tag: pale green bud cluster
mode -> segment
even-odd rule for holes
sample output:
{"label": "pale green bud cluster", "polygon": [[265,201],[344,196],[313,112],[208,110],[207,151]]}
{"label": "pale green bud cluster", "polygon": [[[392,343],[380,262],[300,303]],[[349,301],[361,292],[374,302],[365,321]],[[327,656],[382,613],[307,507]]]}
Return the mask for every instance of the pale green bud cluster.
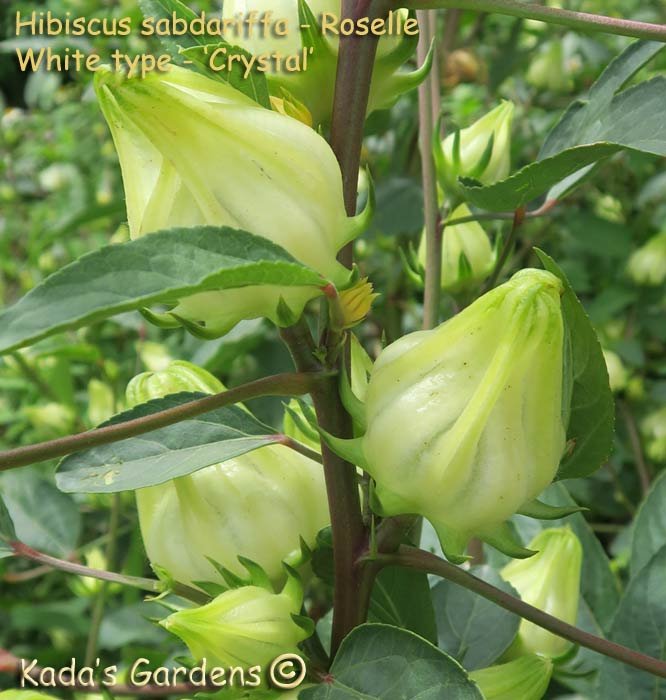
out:
{"label": "pale green bud cluster", "polygon": [[229,590],[216,597],[212,602],[200,607],[180,610],[161,622],[162,626],[179,637],[185,642],[196,661],[206,659],[209,664],[222,667],[240,666],[246,668],[257,666],[267,666],[275,659],[285,653],[296,653],[298,644],[312,634],[293,619],[300,614],[303,601],[301,584],[290,574],[281,593],[275,593],[261,586],[251,585]]}
{"label": "pale green bud cluster", "polygon": [[666,281],[666,230],[652,237],[641,247],[632,254],[627,264],[627,269],[630,276],[636,284],[647,286],[660,286]]}
{"label": "pale green bud cluster", "polygon": [[[225,0],[223,7],[223,18],[246,18],[253,10],[259,18],[270,12],[273,19],[288,20],[289,31],[283,37],[274,32],[253,31],[244,36],[233,36],[231,43],[239,45],[255,55],[279,53],[283,56],[300,56],[305,47],[304,40],[309,43],[315,35],[313,50],[307,57],[307,69],[296,71],[282,70],[278,72],[273,68],[267,75],[272,92],[278,95],[281,87],[306,106],[312,116],[313,125],[328,124],[331,120],[337,68],[339,39],[333,26],[339,23],[341,12],[340,0],[309,0],[305,3],[310,14],[304,23],[299,20],[299,0]],[[426,76],[430,66],[428,62],[420,69],[410,73],[399,70],[410,57],[416,47],[416,37],[397,34],[387,34],[379,39],[369,98],[368,112],[389,107],[401,95],[417,86]],[[408,16],[406,10],[399,10],[399,21],[404,23]],[[301,24],[309,24],[311,29],[302,35],[299,29]]]}
{"label": "pale green bud cluster", "polygon": [[471,672],[470,677],[480,688],[486,700],[542,700],[548,688],[553,668],[552,661],[546,657],[534,654],[523,656],[511,662],[486,668]]}
{"label": "pale green bud cluster", "polygon": [[[282,560],[297,562],[301,553],[301,538],[312,548],[318,531],[330,523],[322,466],[285,446],[271,445],[163,484],[139,490],[136,494],[141,530],[147,554],[153,564],[164,568],[177,581],[193,584],[208,581],[222,582],[222,577],[210,558],[237,575],[242,575],[245,571],[236,557],[240,555],[259,564],[274,582],[283,578]],[[224,391],[224,386],[208,372],[187,362],[175,361],[165,371],[145,373],[134,378],[126,389],[129,406],[183,391],[213,393]]]}
{"label": "pale green bud cluster", "polygon": [[[337,251],[362,231],[362,219],[347,218],[344,206],[340,168],[331,148],[317,132],[295,119],[264,108],[229,85],[175,66],[165,73],[153,73],[142,79],[99,70],[96,75],[95,85],[99,101],[113,135],[123,175],[131,238],[168,228],[204,225],[227,226],[268,238],[337,286],[346,283],[349,273],[336,259]],[[168,321],[181,320],[208,335],[222,335],[243,319],[264,316],[280,324],[279,299],[298,317],[307,301],[321,293],[318,288],[263,285],[200,293],[180,300]]]}
{"label": "pale green bud cluster", "polygon": [[[577,616],[580,593],[580,582],[583,553],[580,541],[569,527],[542,530],[527,546],[537,553],[529,559],[512,561],[502,569],[501,574],[517,591],[523,601],[569,624],[575,624]],[[570,647],[572,643],[524,619],[520,625],[518,637],[514,649],[518,653],[536,653],[552,657],[562,656]]]}
{"label": "pale green bud cluster", "polygon": [[[450,225],[445,224],[442,241],[441,286],[442,290],[452,293],[473,289],[488,276],[494,265],[496,256],[487,234],[477,220],[463,223]],[[470,217],[472,213],[466,204],[460,204],[449,216],[449,221]],[[426,238],[424,232],[419,249],[419,261],[424,268],[426,261]]]}
{"label": "pale green bud cluster", "polygon": [[455,193],[458,189],[457,182],[459,177],[472,177],[487,185],[506,178],[510,174],[511,155],[511,128],[515,106],[509,101],[505,101],[468,127],[451,133],[442,141],[435,139],[434,152],[439,182],[445,194]]}
{"label": "pale green bud cluster", "polygon": [[563,320],[560,301],[561,281],[549,272],[527,268],[517,273],[511,280],[481,297],[470,306],[434,330],[411,333],[386,348],[375,362],[366,398],[367,431],[361,444],[365,466],[376,482],[375,492],[382,515],[421,514],[433,524],[450,559],[459,560],[469,539],[475,535],[501,548],[502,523],[533,499],[554,479],[566,443],[562,414],[563,359]]}

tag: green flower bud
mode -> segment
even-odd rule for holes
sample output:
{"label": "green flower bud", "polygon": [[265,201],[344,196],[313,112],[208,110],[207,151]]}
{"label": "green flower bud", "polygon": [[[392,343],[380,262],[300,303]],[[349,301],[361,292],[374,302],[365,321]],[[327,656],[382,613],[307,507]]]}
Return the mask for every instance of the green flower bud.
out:
{"label": "green flower bud", "polygon": [[[347,218],[344,206],[339,165],[330,147],[320,135],[295,119],[264,108],[226,83],[215,81],[197,73],[174,66],[166,73],[151,73],[144,80],[101,70],[96,73],[95,85],[101,107],[111,129],[123,173],[131,238],[178,226],[212,225],[238,228],[269,239],[337,285],[345,284],[350,272],[336,260],[336,252],[359,233],[365,218]],[[298,316],[307,301],[321,292],[312,288],[266,285],[200,293],[181,300],[172,313],[190,325],[199,323],[207,335],[222,335],[243,319],[265,316],[278,324],[280,298]]]}
{"label": "green flower bud", "polygon": [[482,296],[470,306],[434,330],[411,333],[386,348],[375,363],[366,398],[367,431],[362,444],[367,469],[374,478],[381,512],[386,515],[413,513],[425,516],[436,528],[446,554],[456,561],[473,535],[501,547],[500,524],[533,499],[554,479],[566,441],[561,411],[563,375],[563,321],[560,302],[561,281],[549,272],[527,268],[517,273],[511,280]]}
{"label": "green flower bud", "polygon": [[[308,0],[307,4],[316,25],[305,33],[316,33],[313,50],[307,57],[307,64],[300,66],[301,70],[289,70],[286,56],[302,57],[305,46],[299,27],[299,0],[225,0],[222,13],[225,19],[246,19],[252,11],[259,19],[267,13],[273,20],[288,20],[289,31],[283,36],[256,28],[240,33],[234,31],[226,37],[230,43],[240,45],[256,56],[280,54],[283,58],[280,70],[271,62],[267,76],[272,93],[280,95],[280,89],[285,89],[305,105],[311,114],[315,126],[329,123],[331,119],[337,68],[339,39],[332,27],[341,16],[339,0]],[[409,59],[416,46],[416,37],[397,33],[409,16],[406,10],[393,10],[392,18],[394,34],[387,34],[379,40],[368,105],[368,113],[381,108],[389,107],[400,95],[417,86],[429,71],[429,62],[420,69],[411,73],[399,72],[400,67]],[[326,31],[322,33],[321,26],[325,23]],[[310,18],[304,24],[312,24]]]}
{"label": "green flower bud", "polygon": [[198,661],[205,659],[212,666],[249,668],[253,666],[265,666],[284,653],[297,653],[297,644],[311,635],[292,618],[300,613],[303,600],[301,585],[295,579],[289,578],[283,591],[277,594],[262,587],[251,585],[226,591],[204,606],[180,610],[161,622],[162,626],[179,637],[185,642],[194,658]]}
{"label": "green flower bud", "polygon": [[615,352],[608,350],[603,350],[603,355],[605,360],[609,378],[610,388],[615,393],[619,392],[625,389],[627,385],[629,377],[627,370],[619,356]]}
{"label": "green flower bud", "polygon": [[647,286],[660,286],[666,279],[666,230],[652,237],[641,247],[632,254],[627,264],[627,269],[630,276],[636,284]]}
{"label": "green flower bud", "polygon": [[[317,533],[330,523],[322,466],[285,446],[271,445],[163,484],[136,491],[140,525],[146,551],[151,562],[164,568],[177,581],[193,584],[206,581],[224,582],[209,557],[240,577],[246,573],[236,557],[243,556],[259,564],[274,582],[283,578],[282,560],[296,562],[301,554],[301,537],[310,547],[314,547]],[[184,391],[216,393],[224,390],[224,386],[208,372],[187,362],[175,361],[163,372],[145,373],[134,378],[127,387],[127,401],[130,406],[167,395]]]}
{"label": "green flower bud", "polygon": [[641,431],[645,437],[647,442],[647,446],[646,450],[650,459],[659,462],[666,462],[666,406],[648,415],[641,423]]}
{"label": "green flower bud", "polygon": [[469,127],[450,134],[441,143],[437,140],[434,150],[438,176],[441,186],[446,193],[457,190],[457,177],[473,177],[485,184],[489,184],[508,177],[510,172],[511,140],[511,127],[515,106],[509,101],[505,101]]}
{"label": "green flower bud", "polygon": [[[444,227],[442,245],[441,286],[444,291],[454,293],[475,287],[487,277],[494,265],[496,257],[488,237],[481,225],[475,221]],[[451,222],[471,215],[471,211],[465,203],[455,209],[449,217]],[[419,260],[424,267],[426,263],[426,239],[424,233],[419,249]]]}
{"label": "green flower bud", "polygon": [[529,66],[526,76],[527,82],[538,89],[560,93],[570,91],[573,87],[573,81],[571,77],[571,72],[566,65],[563,45],[562,41],[552,41],[544,45]]}
{"label": "green flower bud", "polygon": [[546,693],[552,673],[553,665],[551,659],[537,655],[525,655],[511,662],[471,672],[470,677],[480,688],[486,700],[541,700]]}
{"label": "green flower bud", "polygon": [[[570,624],[574,624],[577,616],[583,551],[580,542],[569,527],[542,530],[531,542],[529,548],[538,552],[527,560],[514,560],[501,570],[501,576],[515,588],[523,601]],[[561,656],[571,646],[570,642],[526,620],[521,620],[515,651],[540,654],[552,657]]]}

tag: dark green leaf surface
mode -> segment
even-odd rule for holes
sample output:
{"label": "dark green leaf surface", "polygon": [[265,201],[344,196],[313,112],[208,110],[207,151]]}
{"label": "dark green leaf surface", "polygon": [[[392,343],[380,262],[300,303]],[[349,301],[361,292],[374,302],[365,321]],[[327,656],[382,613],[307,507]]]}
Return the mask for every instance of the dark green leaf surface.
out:
{"label": "dark green leaf surface", "polygon": [[[666,660],[666,547],[662,547],[630,582],[621,601],[609,635],[611,640],[656,658]],[[605,700],[663,700],[666,696],[666,682],[661,678],[609,659],[604,659],[601,668],[599,683],[598,698]]]}
{"label": "dark green leaf surface", "polygon": [[480,690],[468,677],[466,672],[459,664],[425,640],[410,632],[385,625],[367,624],[354,629],[343,642],[330,671],[331,681],[300,693],[298,700],[417,700],[484,700]]}
{"label": "dark green leaf surface", "polygon": [[[185,65],[194,64],[209,77],[229,84],[261,105],[270,109],[270,97],[265,73],[254,70],[246,77],[244,65],[236,61],[229,71],[213,71],[208,68],[208,55],[218,47],[226,48],[229,54],[251,56],[250,53],[239,47],[220,40],[220,36],[205,35],[201,36],[188,32],[182,36],[175,37],[170,35],[159,37],[172,54],[174,61]],[[171,21],[173,15],[189,22],[198,16],[195,12],[178,0],[139,0],[139,4],[145,16],[157,19],[167,19]]]}
{"label": "dark green leaf surface", "polygon": [[[227,406],[179,423],[138,436],[76,453],[65,458],[59,465],[56,477],[57,486],[65,492],[88,493],[111,493],[157,485],[238,456],[255,449],[277,442],[280,438],[271,428],[259,422],[248,412],[237,406]],[[165,410],[202,397],[202,394],[180,393],[140,405],[115,417],[110,423],[118,423]]]}
{"label": "dark green leaf surface", "polygon": [[558,475],[560,479],[586,476],[597,470],[606,459],[611,451],[614,427],[614,400],[610,389],[607,368],[598,339],[584,308],[576,296],[563,272],[551,258],[542,251],[536,250],[537,254],[546,269],[560,278],[565,286],[562,298],[562,307],[565,319],[565,330],[571,350],[572,391],[569,420],[567,432],[568,450],[561,463]]}
{"label": "dark green leaf surface", "polygon": [[508,211],[523,206],[547,192],[547,199],[560,199],[587,174],[592,164],[623,149],[631,149],[663,156],[666,155],[666,121],[662,118],[666,108],[666,78],[661,76],[618,92],[638,70],[663,49],[664,45],[658,42],[639,41],[630,46],[610,64],[590,90],[587,99],[574,102],[564,114],[547,139],[536,161],[504,180],[485,187],[468,178],[462,182],[462,188],[471,203],[489,211]]}
{"label": "dark green leaf surface", "polygon": [[88,254],[55,273],[0,315],[0,353],[5,353],[66,329],[73,328],[126,311],[161,302],[172,302],[200,291],[258,285],[315,286],[323,284],[319,274],[305,267],[280,247],[259,236],[226,227],[203,227],[170,229],[121,244],[108,246]]}
{"label": "dark green leaf surface", "polygon": [[370,605],[370,621],[387,624],[409,630],[433,643],[437,642],[437,631],[431,593],[427,575],[423,573],[399,567],[387,567],[381,571],[375,582]]}
{"label": "dark green leaf surface", "polygon": [[3,496],[0,493],[0,559],[13,556],[13,551],[8,543],[17,539],[13,522],[8,510],[4,502]]}
{"label": "dark green leaf surface", "polygon": [[[489,666],[499,658],[511,644],[518,630],[520,619],[515,615],[472,592],[448,581],[440,581],[432,590],[438,633],[438,647],[454,658],[470,671]],[[515,590],[490,566],[481,566],[472,568],[471,573],[506,592],[516,596]]]}
{"label": "dark green leaf surface", "polygon": [[78,543],[81,530],[81,517],[78,506],[71,497],[60,492],[55,486],[36,471],[24,470],[6,472],[0,481],[0,489],[15,528],[16,539],[39,551],[61,558],[67,558],[75,549]]}
{"label": "dark green leaf surface", "polygon": [[634,522],[631,553],[630,570],[633,577],[648,563],[657,551],[666,544],[666,472],[662,472],[652,485],[646,498],[642,504]]}

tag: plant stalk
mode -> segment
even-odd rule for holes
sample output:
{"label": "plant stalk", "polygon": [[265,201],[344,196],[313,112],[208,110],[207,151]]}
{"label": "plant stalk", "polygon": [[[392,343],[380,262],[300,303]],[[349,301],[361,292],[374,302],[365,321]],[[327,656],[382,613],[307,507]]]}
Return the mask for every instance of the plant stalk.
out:
{"label": "plant stalk", "polygon": [[296,396],[308,393],[327,377],[324,373],[287,373],[265,378],[236,387],[224,392],[193,401],[162,411],[139,418],[32,445],[21,447],[0,453],[0,472],[59,457],[81,450],[114,442],[159,429],[231,404],[263,396]]}
{"label": "plant stalk", "polygon": [[[364,621],[367,609],[363,602],[363,584],[357,560],[367,541],[360,504],[356,467],[338,456],[322,442],[322,458],[330,512],[334,554],[334,610],[331,646],[331,658],[335,654],[344,637],[355,627]],[[351,420],[341,403],[336,376],[332,376],[311,391],[312,398],[319,425],[325,430],[336,436],[347,437],[352,435]],[[302,318],[295,326],[281,330],[281,334],[291,353],[297,368],[307,372],[318,366],[318,361],[313,354],[314,345],[306,321]]]}
{"label": "plant stalk", "polygon": [[[437,325],[439,317],[442,241],[442,231],[440,222],[435,165],[432,149],[432,141],[440,107],[440,89],[438,71],[438,61],[435,55],[431,73],[418,89],[419,117],[419,141],[424,202],[424,212],[426,243],[426,263],[424,285],[424,299],[423,326],[424,330],[432,329]],[[418,10],[417,15],[420,31],[417,53],[419,64],[424,62],[436,33],[437,12],[430,10]]]}
{"label": "plant stalk", "polygon": [[398,565],[437,575],[476,593],[505,609],[563,638],[638,669],[648,672],[659,677],[666,678],[666,662],[649,656],[586,632],[546,613],[493,586],[462,569],[428,552],[407,546],[401,546],[396,554],[379,555],[373,558],[369,557],[367,561],[386,565]]}
{"label": "plant stalk", "polygon": [[468,10],[483,13],[494,13],[534,20],[567,27],[574,30],[589,32],[601,32],[630,37],[666,42],[666,25],[643,22],[563,9],[516,0],[401,0],[394,5],[414,9],[435,9],[439,8]]}

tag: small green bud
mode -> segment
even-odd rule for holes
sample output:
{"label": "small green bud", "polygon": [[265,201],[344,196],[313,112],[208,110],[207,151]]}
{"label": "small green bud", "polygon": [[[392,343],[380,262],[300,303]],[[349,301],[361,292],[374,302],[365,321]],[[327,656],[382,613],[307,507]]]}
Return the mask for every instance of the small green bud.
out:
{"label": "small green bud", "polygon": [[573,81],[571,77],[571,72],[568,68],[565,61],[563,41],[555,40],[549,42],[542,47],[529,66],[526,76],[527,82],[538,89],[559,93],[568,92],[573,88]]}
{"label": "small green bud", "polygon": [[[442,242],[441,288],[445,291],[454,293],[473,288],[487,278],[494,265],[496,257],[487,234],[477,221],[468,222],[444,227]],[[465,203],[455,209],[449,216],[450,221],[471,216],[471,211]],[[426,261],[426,241],[424,233],[419,249],[419,261],[424,268]]]}
{"label": "small green bud", "polygon": [[610,387],[614,394],[623,391],[627,386],[629,378],[629,374],[620,357],[615,352],[608,350],[603,350],[603,355],[605,360],[609,378]]}
{"label": "small green bud", "polygon": [[630,276],[636,284],[646,286],[660,286],[666,279],[666,230],[652,237],[641,247],[632,254],[627,264],[627,269]]}
{"label": "small green bud", "polygon": [[284,653],[296,653],[298,644],[311,635],[292,618],[300,614],[302,603],[302,589],[290,579],[282,592],[278,594],[257,586],[246,586],[226,591],[204,606],[180,610],[161,622],[162,626],[182,639],[187,645],[193,657],[198,661],[205,659],[211,665],[225,667],[241,666],[247,668],[254,666],[265,666]]}
{"label": "small green bud", "polygon": [[[579,539],[569,527],[542,530],[529,544],[529,548],[538,552],[527,560],[514,560],[502,569],[501,576],[515,588],[523,601],[569,624],[575,624],[578,610],[581,571],[583,554]],[[515,651],[522,653],[536,653],[552,657],[562,656],[570,647],[572,643],[526,620],[521,620]]]}
{"label": "small green bud", "polygon": [[[253,28],[241,33],[235,31],[227,37],[230,42],[241,46],[256,56],[280,54],[283,58],[279,68],[271,61],[267,75],[271,92],[281,98],[285,89],[308,109],[315,127],[331,122],[338,57],[339,38],[333,31],[341,16],[339,0],[308,0],[304,22],[299,18],[299,0],[226,0],[223,6],[223,18],[245,19],[251,11],[258,17],[269,15],[275,20],[280,19],[287,20],[289,29],[285,34]],[[391,15],[393,34],[380,37],[369,97],[368,112],[388,107],[402,94],[416,86],[426,75],[428,66],[413,73],[400,72],[400,68],[410,57],[416,46],[416,37],[403,35],[397,31],[409,17],[406,10],[393,10]],[[301,62],[300,71],[289,67],[286,57],[296,57],[300,60],[310,44],[314,48],[307,56],[307,64]],[[307,25],[307,30],[298,30],[303,25]],[[321,31],[324,24],[327,31]]]}
{"label": "small green bud", "polygon": [[375,480],[381,514],[388,515],[415,513],[425,516],[436,528],[446,554],[459,559],[469,538],[475,535],[495,544],[498,527],[522,506],[536,498],[555,476],[566,442],[561,410],[563,377],[563,320],[560,301],[562,286],[558,278],[543,270],[525,269],[513,276],[511,280],[479,298],[476,302],[434,330],[411,333],[385,348],[375,363],[368,388],[366,406],[368,429],[362,443],[367,469]]}
{"label": "small green bud", "polygon": [[[349,279],[349,271],[336,260],[337,251],[361,232],[362,220],[346,217],[340,169],[332,150],[321,135],[297,120],[261,106],[228,84],[173,65],[167,72],[154,72],[144,78],[123,76],[102,68],[95,75],[95,87],[102,110],[110,127],[118,154],[123,175],[130,232],[133,239],[162,229],[207,225],[233,227],[261,236],[279,245],[335,285],[341,286]],[[266,317],[279,325],[278,304],[280,297],[298,318],[307,302],[321,293],[319,288],[263,285],[205,292],[181,299],[171,313],[191,330],[199,326],[206,335],[223,335],[242,319]]]}
{"label": "small green bud", "polygon": [[[236,557],[243,556],[259,564],[274,582],[283,579],[282,560],[298,558],[302,538],[308,546],[314,547],[317,533],[330,523],[325,485],[321,465],[284,446],[270,445],[163,484],[138,490],[136,494],[141,530],[147,554],[153,564],[161,566],[177,581],[194,584],[207,581],[224,582],[210,558],[235,574],[242,576],[246,573]],[[129,406],[183,391],[217,393],[225,390],[222,383],[205,370],[183,361],[174,361],[162,372],[149,372],[136,376],[127,387],[127,400]]]}
{"label": "small green bud", "polygon": [[537,655],[525,655],[511,662],[471,672],[470,677],[480,688],[486,700],[541,700],[547,691],[553,668],[552,662],[549,658]]}
{"label": "small green bud", "polygon": [[437,140],[435,144],[435,157],[440,185],[446,193],[457,191],[457,178],[462,177],[474,177],[486,185],[507,178],[510,172],[511,148],[511,126],[515,107],[511,101],[505,101],[469,127],[450,134],[441,143]]}
{"label": "small green bud", "polygon": [[88,417],[91,424],[95,426],[99,425],[113,416],[116,410],[114,393],[112,388],[106,383],[93,378],[88,385]]}

